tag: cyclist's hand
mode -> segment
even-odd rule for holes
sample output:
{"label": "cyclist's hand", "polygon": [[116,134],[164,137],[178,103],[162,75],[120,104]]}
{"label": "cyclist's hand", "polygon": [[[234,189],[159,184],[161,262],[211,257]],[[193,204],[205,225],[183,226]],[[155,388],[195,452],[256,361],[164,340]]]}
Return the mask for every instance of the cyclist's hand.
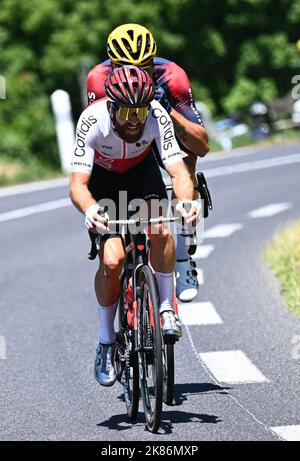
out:
{"label": "cyclist's hand", "polygon": [[97,214],[96,219],[96,224],[95,222],[96,229],[96,233],[104,235],[109,233],[109,226],[108,228],[109,222],[109,216],[105,211],[102,215]]}
{"label": "cyclist's hand", "polygon": [[[200,215],[201,209],[201,204],[196,200],[186,200],[184,201],[179,201],[177,205],[176,206],[176,210],[179,211],[187,224],[195,224],[198,220]],[[188,211],[186,210],[190,208]]]}
{"label": "cyclist's hand", "polygon": [[155,99],[163,106],[165,110],[169,113],[172,111],[172,107],[168,99],[167,95],[165,91],[162,87],[156,87],[155,90]]}
{"label": "cyclist's hand", "polygon": [[100,208],[98,204],[93,204],[95,205],[92,205],[86,210],[85,215],[85,224],[89,231],[100,234],[108,233],[108,216],[106,212],[104,216],[99,216],[98,212]]}

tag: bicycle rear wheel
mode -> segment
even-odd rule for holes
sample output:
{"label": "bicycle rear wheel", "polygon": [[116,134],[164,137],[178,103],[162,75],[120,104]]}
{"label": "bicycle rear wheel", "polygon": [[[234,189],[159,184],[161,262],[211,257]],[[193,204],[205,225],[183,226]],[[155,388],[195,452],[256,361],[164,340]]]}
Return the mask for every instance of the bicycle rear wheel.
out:
{"label": "bicycle rear wheel", "polygon": [[163,396],[163,400],[166,405],[172,405],[174,396],[174,344],[164,344],[163,351],[163,361],[164,381]]}
{"label": "bicycle rear wheel", "polygon": [[134,351],[134,330],[128,326],[127,319],[127,314],[125,300],[126,300],[127,280],[125,276],[122,282],[122,284],[119,307],[119,322],[122,328],[121,330],[123,338],[122,341],[124,345],[124,360],[125,362],[123,371],[121,377],[121,383],[124,387],[124,397],[127,413],[130,421],[134,421],[136,418],[138,413],[139,399],[139,372],[137,355]]}
{"label": "bicycle rear wheel", "polygon": [[159,302],[158,294],[154,277],[152,272],[149,266],[145,265],[141,268],[139,276],[140,298],[138,313],[138,354],[139,368],[141,391],[147,427],[152,432],[157,432],[160,424],[163,399],[163,370],[162,347],[162,338],[160,325]]}

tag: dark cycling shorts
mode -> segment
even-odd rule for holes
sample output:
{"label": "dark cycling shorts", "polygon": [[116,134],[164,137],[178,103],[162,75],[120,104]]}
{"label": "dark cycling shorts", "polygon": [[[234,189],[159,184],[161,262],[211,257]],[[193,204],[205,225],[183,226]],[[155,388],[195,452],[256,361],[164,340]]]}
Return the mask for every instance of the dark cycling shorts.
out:
{"label": "dark cycling shorts", "polygon": [[[135,199],[142,199],[146,201],[156,199],[160,200],[168,198],[167,194],[160,170],[156,160],[151,151],[146,158],[139,164],[123,174],[112,172],[96,165],[94,165],[88,187],[94,199],[102,206],[109,205],[108,200],[112,200],[115,204],[116,215],[113,215],[110,206],[107,211],[111,219],[127,219],[128,215],[127,210],[127,206],[129,202]],[[95,238],[95,234],[89,232],[92,242]],[[120,198],[119,191],[127,191],[127,196],[123,192]]]}

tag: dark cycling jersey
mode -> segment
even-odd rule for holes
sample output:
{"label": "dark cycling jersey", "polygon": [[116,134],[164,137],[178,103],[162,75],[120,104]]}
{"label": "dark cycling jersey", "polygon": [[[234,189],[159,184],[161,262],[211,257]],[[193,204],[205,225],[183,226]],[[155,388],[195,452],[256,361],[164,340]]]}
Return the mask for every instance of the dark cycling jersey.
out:
{"label": "dark cycling jersey", "polygon": [[[196,110],[190,82],[184,70],[175,63],[160,57],[154,57],[154,81],[156,86],[163,88],[167,96],[172,107],[187,119],[203,126],[203,122],[200,113]],[[87,79],[87,91],[89,104],[98,99],[105,97],[104,87],[104,83],[108,75],[111,71],[112,67],[110,60],[106,60],[93,68],[89,73]]]}

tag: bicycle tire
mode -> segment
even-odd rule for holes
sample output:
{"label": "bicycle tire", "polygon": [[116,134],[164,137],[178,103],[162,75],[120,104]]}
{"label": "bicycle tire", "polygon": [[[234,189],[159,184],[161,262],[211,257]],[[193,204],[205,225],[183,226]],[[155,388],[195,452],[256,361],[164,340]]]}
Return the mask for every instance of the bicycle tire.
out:
{"label": "bicycle tire", "polygon": [[164,344],[163,352],[164,368],[164,383],[163,396],[163,400],[166,405],[172,405],[174,397],[174,344]]}
{"label": "bicycle tire", "polygon": [[[140,297],[138,312],[138,353],[139,369],[141,392],[147,428],[150,432],[154,433],[158,431],[160,425],[163,400],[163,369],[162,346],[162,338],[160,325],[159,302],[158,293],[154,276],[149,266],[145,265],[140,268],[139,277]],[[153,351],[143,351],[144,346],[153,347]],[[150,374],[152,371],[152,388],[150,385]],[[150,398],[151,390],[155,398]]]}
{"label": "bicycle tire", "polygon": [[133,351],[134,347],[134,330],[130,328],[127,323],[127,318],[125,306],[125,298],[127,286],[127,280],[125,276],[122,281],[119,307],[119,322],[122,327],[123,334],[126,335],[131,346],[130,357],[130,366],[128,367],[125,362],[122,383],[124,387],[124,398],[128,417],[130,421],[135,421],[137,417],[139,404],[139,371],[137,354]]}

